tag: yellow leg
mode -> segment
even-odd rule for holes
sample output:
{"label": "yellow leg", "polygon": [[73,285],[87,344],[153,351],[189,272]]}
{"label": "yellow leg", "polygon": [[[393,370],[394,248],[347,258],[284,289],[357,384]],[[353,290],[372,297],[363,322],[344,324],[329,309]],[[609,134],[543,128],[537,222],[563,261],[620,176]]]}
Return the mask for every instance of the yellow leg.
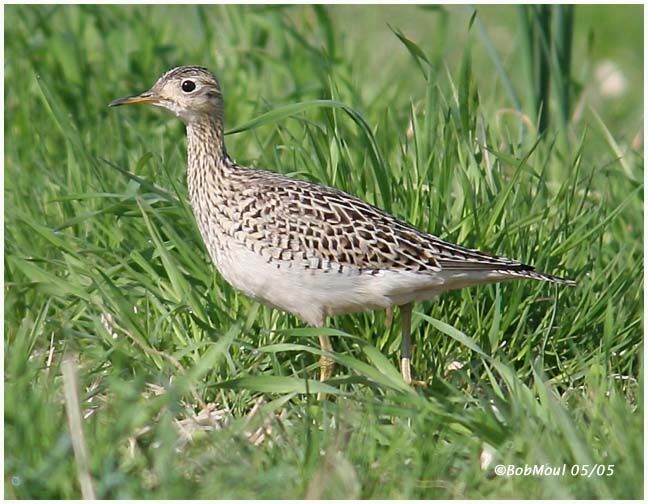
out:
{"label": "yellow leg", "polygon": [[[335,365],[335,361],[329,357],[322,355],[320,358],[320,382],[325,382],[332,376]],[[332,352],[333,348],[329,336],[319,336],[321,349],[328,352]],[[322,392],[318,393],[318,400],[323,401],[327,399],[327,394]]]}
{"label": "yellow leg", "polygon": [[390,328],[393,322],[394,310],[394,308],[390,306],[386,308],[385,323],[387,328]]}
{"label": "yellow leg", "polygon": [[[334,360],[327,356],[322,355],[320,358],[320,381],[323,382],[329,379],[332,375],[334,370],[335,364]],[[320,343],[321,349],[327,352],[332,352],[333,348],[329,336],[319,336]]]}
{"label": "yellow leg", "polygon": [[411,341],[411,326],[412,304],[410,303],[400,307],[402,319],[402,343],[401,366],[401,371],[404,381],[408,384],[412,384],[410,361],[411,363],[411,354],[412,350]]}

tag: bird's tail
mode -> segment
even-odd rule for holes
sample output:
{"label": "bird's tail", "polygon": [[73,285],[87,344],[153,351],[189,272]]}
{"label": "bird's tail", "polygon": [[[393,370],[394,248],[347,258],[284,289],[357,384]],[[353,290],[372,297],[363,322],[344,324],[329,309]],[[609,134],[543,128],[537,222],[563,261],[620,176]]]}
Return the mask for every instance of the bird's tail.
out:
{"label": "bird's tail", "polygon": [[511,277],[533,279],[535,280],[546,281],[558,284],[572,286],[576,286],[576,281],[536,271],[532,269],[516,270],[511,270],[507,269],[505,270],[499,270],[498,272]]}

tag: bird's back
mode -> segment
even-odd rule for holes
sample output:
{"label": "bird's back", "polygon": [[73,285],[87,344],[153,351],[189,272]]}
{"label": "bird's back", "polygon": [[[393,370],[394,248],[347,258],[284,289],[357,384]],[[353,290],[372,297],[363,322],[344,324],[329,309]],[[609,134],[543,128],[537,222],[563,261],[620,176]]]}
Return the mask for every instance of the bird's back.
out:
{"label": "bird's back", "polygon": [[532,267],[510,259],[459,246],[423,232],[376,207],[340,190],[262,170],[246,169],[237,166],[232,176],[238,186],[239,198],[232,198],[234,224],[230,231],[231,235],[271,261],[290,262],[317,269],[352,269],[371,274],[383,270],[398,272],[435,273],[442,270],[463,271],[476,271],[491,270],[517,272],[533,271]]}

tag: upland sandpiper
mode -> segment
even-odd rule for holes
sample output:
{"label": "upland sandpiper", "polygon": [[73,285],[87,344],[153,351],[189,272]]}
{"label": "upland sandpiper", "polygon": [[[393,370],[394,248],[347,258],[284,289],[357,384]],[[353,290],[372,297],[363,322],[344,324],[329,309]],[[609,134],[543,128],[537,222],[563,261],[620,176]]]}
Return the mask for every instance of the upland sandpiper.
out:
{"label": "upland sandpiper", "polygon": [[[432,298],[444,292],[475,285],[525,278],[574,285],[573,281],[535,271],[532,267],[513,260],[462,247],[426,233],[353,196],[336,189],[267,171],[239,166],[227,153],[224,142],[223,117],[224,101],[218,80],[209,70],[198,66],[181,66],[165,72],[149,90],[139,95],[114,100],[110,105],[149,104],[170,110],[187,125],[188,185],[190,201],[202,237],[213,262],[224,279],[247,296],[295,315],[311,326],[323,327],[328,316],[399,306],[403,316],[401,371],[405,381],[411,383],[410,361],[411,355],[410,327],[412,303]],[[318,337],[324,353],[320,359],[320,380],[326,381],[333,372],[332,347],[327,335]]]}

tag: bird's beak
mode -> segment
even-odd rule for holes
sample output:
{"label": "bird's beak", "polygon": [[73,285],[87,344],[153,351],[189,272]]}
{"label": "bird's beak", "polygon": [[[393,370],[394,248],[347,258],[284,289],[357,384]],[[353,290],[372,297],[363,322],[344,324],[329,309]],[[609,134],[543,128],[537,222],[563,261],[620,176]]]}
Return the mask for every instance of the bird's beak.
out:
{"label": "bird's beak", "polygon": [[159,98],[150,91],[148,91],[138,95],[122,98],[112,101],[109,105],[109,107],[113,107],[125,105],[140,104],[155,104],[159,102]]}

